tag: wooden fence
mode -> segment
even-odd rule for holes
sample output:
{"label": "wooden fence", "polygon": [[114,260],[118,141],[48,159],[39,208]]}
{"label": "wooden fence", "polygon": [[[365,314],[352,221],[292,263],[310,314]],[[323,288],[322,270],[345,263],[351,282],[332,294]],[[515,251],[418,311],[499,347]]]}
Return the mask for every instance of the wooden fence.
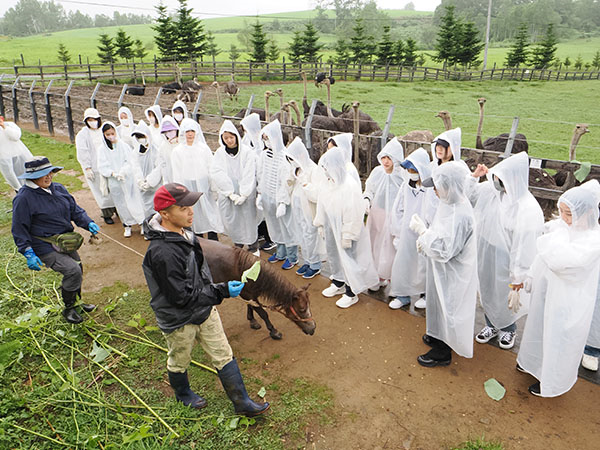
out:
{"label": "wooden fence", "polygon": [[298,80],[302,71],[313,76],[318,72],[329,72],[336,78],[344,80],[405,82],[429,80],[444,81],[452,80],[473,81],[507,80],[532,81],[600,80],[600,71],[571,71],[563,69],[495,68],[484,70],[462,70],[454,68],[444,68],[366,64],[293,63],[289,62],[275,63],[199,61],[175,62],[162,62],[155,57],[153,61],[142,62],[100,64],[36,65],[26,65],[7,67],[0,67],[0,73],[5,73],[5,80],[13,80],[19,77],[23,80],[38,80],[42,82],[54,79],[100,81],[140,80],[143,72],[147,79],[156,81],[174,78],[176,71],[180,71],[182,77],[208,77],[214,80],[228,78],[234,73],[236,79],[253,80]]}

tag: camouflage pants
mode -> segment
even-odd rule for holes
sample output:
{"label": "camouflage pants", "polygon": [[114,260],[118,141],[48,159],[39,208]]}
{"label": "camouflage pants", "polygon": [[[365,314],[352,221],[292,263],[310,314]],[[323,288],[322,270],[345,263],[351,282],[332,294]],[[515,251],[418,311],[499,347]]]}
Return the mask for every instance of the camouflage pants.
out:
{"label": "camouflage pants", "polygon": [[213,366],[218,370],[222,368],[233,359],[233,354],[224,331],[217,309],[214,306],[209,316],[201,325],[188,324],[170,333],[165,335],[168,351],[167,369],[171,372],[182,373],[186,371],[192,359],[192,351],[195,345],[199,342],[207,356],[209,357]]}

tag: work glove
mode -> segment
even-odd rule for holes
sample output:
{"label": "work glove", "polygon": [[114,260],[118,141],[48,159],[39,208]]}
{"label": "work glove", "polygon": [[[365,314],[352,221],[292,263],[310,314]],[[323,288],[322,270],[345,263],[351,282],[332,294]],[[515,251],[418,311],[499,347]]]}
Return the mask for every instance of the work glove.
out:
{"label": "work glove", "polygon": [[515,313],[517,313],[522,305],[520,301],[520,295],[519,291],[511,289],[509,292],[508,297],[508,308],[512,310]]}
{"label": "work glove", "polygon": [[238,195],[238,198],[234,201],[234,205],[236,206],[240,206],[241,205],[246,201],[247,197],[247,196],[242,195]]}
{"label": "work glove", "polygon": [[24,252],[24,256],[25,256],[27,260],[27,264],[28,268],[32,270],[39,271],[41,270],[41,266],[43,266],[43,263],[31,248],[29,248]]}
{"label": "work glove", "polygon": [[256,207],[257,209],[261,211],[263,210],[262,202],[262,198],[261,194],[257,194],[256,199],[256,203],[255,201]]}
{"label": "work glove", "polygon": [[139,180],[138,183],[137,183],[140,190],[145,192],[146,191],[150,190],[151,188],[150,184],[147,181],[143,180]]}
{"label": "work glove", "polygon": [[427,231],[427,227],[425,223],[417,214],[413,214],[410,221],[409,226],[410,229],[420,236],[426,232]]}
{"label": "work glove", "polygon": [[100,227],[94,222],[90,222],[89,226],[88,224],[88,229],[93,235],[97,234],[100,230]]}
{"label": "work glove", "polygon": [[112,175],[117,181],[122,182],[125,180],[125,177],[119,173],[113,172]]}
{"label": "work glove", "polygon": [[352,240],[350,239],[342,239],[341,244],[343,249],[347,249],[351,248],[352,244]]}
{"label": "work glove", "polygon": [[394,237],[393,242],[394,249],[397,250],[399,249],[401,243],[401,239],[398,237]]}
{"label": "work glove", "polygon": [[276,218],[280,218],[284,216],[286,212],[286,206],[284,203],[280,203],[277,208],[276,213]]}
{"label": "work glove", "polygon": [[530,293],[532,288],[532,278],[530,277],[526,277],[523,281],[523,288],[525,292]]}
{"label": "work glove", "polygon": [[94,181],[95,177],[94,173],[92,169],[93,168],[86,168],[84,172],[85,173],[85,177],[91,181]]}
{"label": "work glove", "polygon": [[237,194],[233,193],[228,196],[228,197],[234,204],[235,205],[237,201],[238,201],[240,196]]}
{"label": "work glove", "polygon": [[244,282],[238,281],[233,280],[228,282],[228,286],[229,296],[232,297],[237,297],[241,292],[245,284]]}
{"label": "work glove", "polygon": [[369,199],[368,198],[364,198],[363,201],[365,213],[366,214],[368,215],[370,213],[371,203]]}
{"label": "work glove", "polygon": [[424,248],[422,243],[418,238],[416,241],[416,248],[418,253],[424,253]]}

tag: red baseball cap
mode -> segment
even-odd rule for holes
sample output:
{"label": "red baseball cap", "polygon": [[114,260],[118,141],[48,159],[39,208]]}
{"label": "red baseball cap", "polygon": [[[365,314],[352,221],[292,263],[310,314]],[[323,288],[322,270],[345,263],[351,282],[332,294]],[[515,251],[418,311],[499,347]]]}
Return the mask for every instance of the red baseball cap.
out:
{"label": "red baseball cap", "polygon": [[182,206],[191,206],[195,204],[203,193],[189,191],[185,186],[178,183],[169,183],[163,186],[162,186],[155,192],[154,199],[154,208],[157,212],[167,208],[173,205]]}

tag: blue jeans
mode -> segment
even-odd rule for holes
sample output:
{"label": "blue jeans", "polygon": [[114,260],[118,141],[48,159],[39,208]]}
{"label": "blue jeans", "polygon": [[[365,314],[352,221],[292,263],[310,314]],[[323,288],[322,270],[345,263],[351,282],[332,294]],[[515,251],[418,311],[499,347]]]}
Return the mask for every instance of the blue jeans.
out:
{"label": "blue jeans", "polygon": [[296,263],[298,260],[298,246],[287,246],[284,244],[277,244],[277,248],[276,255],[279,260],[288,259],[292,263]]}
{"label": "blue jeans", "polygon": [[[516,332],[517,328],[516,323],[514,323],[502,329],[501,330],[501,331],[508,332]],[[486,316],[485,317],[486,325],[492,328],[495,328]]]}
{"label": "blue jeans", "polygon": [[322,263],[320,261],[315,263],[309,263],[305,261],[306,264],[309,264],[309,268],[312,270],[320,270],[321,268]]}
{"label": "blue jeans", "polygon": [[595,357],[600,357],[600,348],[596,348],[588,345],[586,345],[584,350],[584,354],[587,355]]}

